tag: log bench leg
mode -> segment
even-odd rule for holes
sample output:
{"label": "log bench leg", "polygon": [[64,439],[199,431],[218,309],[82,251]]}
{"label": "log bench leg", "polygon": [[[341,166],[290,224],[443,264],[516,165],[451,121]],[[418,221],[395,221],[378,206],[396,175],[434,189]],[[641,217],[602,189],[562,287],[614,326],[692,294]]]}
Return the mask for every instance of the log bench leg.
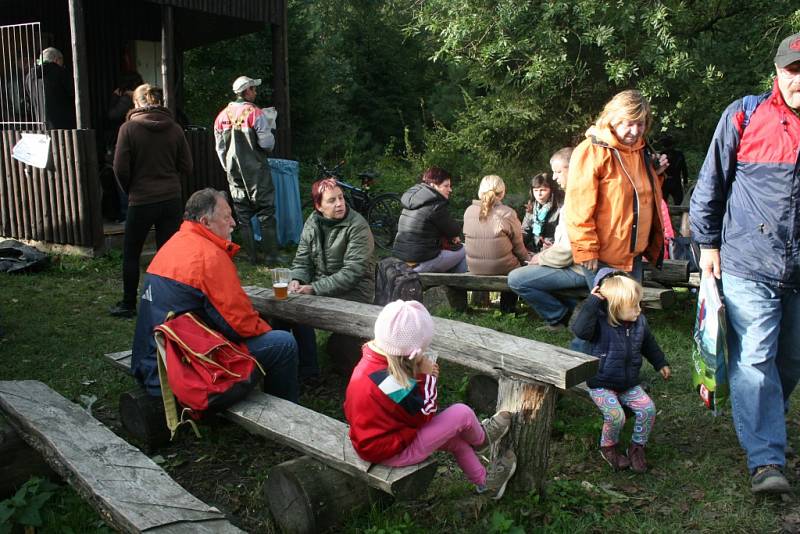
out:
{"label": "log bench leg", "polygon": [[332,371],[344,377],[349,378],[354,368],[360,359],[362,354],[362,346],[367,340],[354,336],[332,333],[329,338],[326,347]]}
{"label": "log bench leg", "polygon": [[515,414],[512,427],[505,440],[513,449],[517,457],[517,472],[510,483],[510,488],[517,493],[542,492],[547,475],[551,430],[554,417],[558,390],[550,384],[535,384],[505,377],[499,380],[497,410],[508,410]]}
{"label": "log bench leg", "polygon": [[120,417],[123,427],[137,440],[144,444],[145,449],[150,452],[168,443],[170,438],[170,433],[166,423],[163,401],[160,397],[149,396],[142,388],[137,388],[120,395],[119,404]]}
{"label": "log bench leg", "polygon": [[58,477],[47,464],[39,453],[33,449],[23,440],[19,436],[13,428],[4,418],[0,415],[0,501],[13,495],[19,487],[23,485],[30,477],[35,476],[57,480]]}
{"label": "log bench leg", "polygon": [[449,287],[446,287],[447,300],[452,309],[458,311],[467,311],[467,292],[466,290]]}
{"label": "log bench leg", "polygon": [[373,504],[383,507],[388,506],[393,500],[390,495],[371,488],[364,482],[327,466],[307,456],[303,456],[280,464],[271,469],[264,486],[264,496],[280,531],[287,534],[309,534],[331,530],[352,514]]}

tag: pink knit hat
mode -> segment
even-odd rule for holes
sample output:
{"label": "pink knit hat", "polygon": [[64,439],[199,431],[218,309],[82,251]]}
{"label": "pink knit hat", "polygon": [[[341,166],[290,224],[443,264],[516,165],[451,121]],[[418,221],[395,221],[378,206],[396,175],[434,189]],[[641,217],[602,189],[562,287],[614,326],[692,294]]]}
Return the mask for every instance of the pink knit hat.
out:
{"label": "pink knit hat", "polygon": [[412,359],[423,352],[430,344],[433,336],[434,326],[430,314],[420,302],[397,300],[386,305],[376,319],[374,330],[374,344],[378,350],[388,355],[399,356],[406,356]]}

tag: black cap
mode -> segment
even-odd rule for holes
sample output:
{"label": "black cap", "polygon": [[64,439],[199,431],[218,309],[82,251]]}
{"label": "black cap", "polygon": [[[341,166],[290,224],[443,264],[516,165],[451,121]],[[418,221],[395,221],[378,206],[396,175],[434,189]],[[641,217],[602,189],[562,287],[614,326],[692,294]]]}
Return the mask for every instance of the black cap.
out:
{"label": "black cap", "polygon": [[784,39],[779,46],[776,53],[774,61],[777,66],[781,68],[784,68],[791,64],[800,60],[800,33],[797,33]]}

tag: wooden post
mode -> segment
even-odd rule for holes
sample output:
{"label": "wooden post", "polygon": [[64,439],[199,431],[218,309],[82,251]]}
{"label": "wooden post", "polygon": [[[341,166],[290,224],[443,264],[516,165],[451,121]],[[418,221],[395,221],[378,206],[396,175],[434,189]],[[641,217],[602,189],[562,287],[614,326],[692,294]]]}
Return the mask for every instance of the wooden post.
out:
{"label": "wooden post", "polygon": [[275,20],[279,23],[271,25],[272,35],[272,66],[273,78],[272,83],[273,101],[278,113],[278,125],[275,154],[276,156],[287,159],[291,157],[291,130],[288,65],[288,31],[287,0],[280,0],[275,3],[277,10]]}
{"label": "wooden post", "polygon": [[166,423],[162,398],[148,395],[142,388],[137,388],[120,395],[119,403],[120,419],[124,428],[137,440],[141,442],[147,452],[153,451],[169,442],[170,433]]}
{"label": "wooden post", "polygon": [[72,52],[76,118],[78,129],[91,129],[90,118],[90,103],[88,85],[88,62],[86,52],[85,23],[83,0],[69,0],[69,12],[71,35],[71,46]]}
{"label": "wooden post", "polygon": [[517,466],[516,473],[510,484],[511,489],[519,493],[528,493],[535,490],[541,494],[547,475],[551,428],[554,416],[557,397],[557,391],[555,386],[522,381],[503,376],[499,381],[497,411],[507,410],[515,414],[511,430],[505,440],[513,449],[517,457]]}
{"label": "wooden post", "polygon": [[176,101],[174,92],[175,88],[175,82],[174,78],[175,68],[174,9],[172,6],[162,6],[161,11],[162,33],[161,32],[162,64],[162,82],[164,94],[164,106],[175,113],[175,107]]}

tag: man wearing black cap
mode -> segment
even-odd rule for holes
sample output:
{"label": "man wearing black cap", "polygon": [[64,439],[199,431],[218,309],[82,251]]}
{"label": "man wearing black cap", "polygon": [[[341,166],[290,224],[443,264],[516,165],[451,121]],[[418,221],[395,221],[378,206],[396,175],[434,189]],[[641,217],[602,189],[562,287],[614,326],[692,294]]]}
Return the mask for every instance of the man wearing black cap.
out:
{"label": "man wearing black cap", "polygon": [[772,91],[761,95],[745,97],[728,106],[718,124],[692,198],[690,212],[693,237],[701,247],[700,266],[704,275],[721,278],[726,307],[729,371],[734,425],[741,445],[746,452],[753,493],[786,493],[791,489],[783,473],[787,436],[785,417],[790,395],[800,379],[800,175],[798,159],[800,148],[800,37],[799,33],[782,40],[775,56],[776,77]]}
{"label": "man wearing black cap", "polygon": [[250,260],[254,264],[259,260],[250,219],[255,215],[259,221],[261,237],[261,247],[265,254],[265,262],[272,265],[278,261],[275,219],[274,188],[267,159],[275,144],[273,133],[274,117],[270,118],[264,111],[253,103],[257,93],[256,87],[261,86],[261,80],[240,76],[233,83],[232,89],[237,96],[236,100],[230,103],[217,116],[214,125],[217,152],[221,163],[227,174],[231,196],[239,223],[239,230]]}

